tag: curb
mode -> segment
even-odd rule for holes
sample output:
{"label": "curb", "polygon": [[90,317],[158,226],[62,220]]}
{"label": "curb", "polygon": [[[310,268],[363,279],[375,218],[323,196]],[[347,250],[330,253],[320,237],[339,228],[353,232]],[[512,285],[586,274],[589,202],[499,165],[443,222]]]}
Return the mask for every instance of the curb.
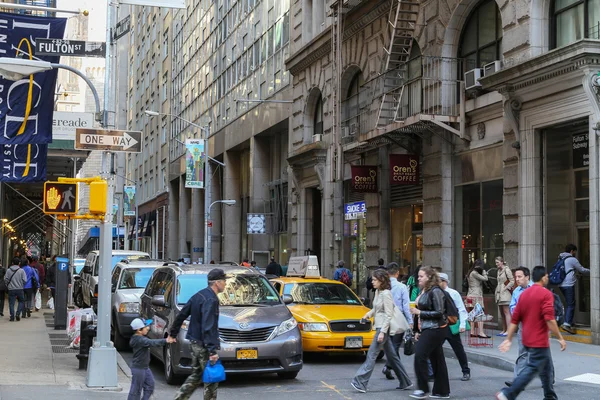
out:
{"label": "curb", "polygon": [[[465,346],[465,352],[467,355],[468,361],[477,364],[493,368],[510,372],[514,372],[514,362],[508,360],[501,357],[496,356],[476,351],[469,348]],[[456,359],[454,352],[450,346],[444,345],[443,348],[445,357],[450,358]]]}
{"label": "curb", "polygon": [[117,352],[117,364],[118,366],[125,375],[130,379],[132,379],[132,375],[130,367],[118,351]]}

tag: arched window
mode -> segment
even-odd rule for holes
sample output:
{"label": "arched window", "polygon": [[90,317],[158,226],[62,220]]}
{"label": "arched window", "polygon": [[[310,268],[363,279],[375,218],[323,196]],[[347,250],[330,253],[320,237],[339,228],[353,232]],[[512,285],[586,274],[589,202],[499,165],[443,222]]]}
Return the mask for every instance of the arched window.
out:
{"label": "arched window", "polygon": [[313,123],[314,131],[313,135],[322,134],[323,134],[323,109],[322,96],[319,96],[315,107],[314,116],[314,125]]}
{"label": "arched window", "polygon": [[502,27],[501,16],[498,8],[494,0],[483,0],[472,12],[463,28],[459,50],[459,57],[466,59],[466,63],[465,68],[467,71],[474,68],[480,68],[489,63],[501,59]]}
{"label": "arched window", "polygon": [[557,48],[567,45],[583,38],[591,38],[598,39],[600,35],[600,0],[554,0],[552,10],[552,27],[553,31],[552,40],[552,48]]}

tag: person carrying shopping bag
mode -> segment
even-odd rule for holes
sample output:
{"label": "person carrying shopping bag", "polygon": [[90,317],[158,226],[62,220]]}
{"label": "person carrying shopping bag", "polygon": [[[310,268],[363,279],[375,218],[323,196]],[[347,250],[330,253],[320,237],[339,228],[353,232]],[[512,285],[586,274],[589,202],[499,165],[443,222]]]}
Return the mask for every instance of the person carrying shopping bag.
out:
{"label": "person carrying shopping bag", "polygon": [[372,280],[373,286],[376,291],[372,309],[362,318],[365,320],[374,317],[374,326],[376,330],[375,336],[369,348],[366,359],[357,372],[352,380],[351,384],[354,389],[362,393],[366,392],[368,383],[375,366],[378,354],[383,349],[389,364],[395,373],[399,381],[398,389],[406,390],[412,388],[412,383],[395,349],[390,336],[401,330],[400,325],[408,326],[407,322],[403,321],[399,324],[398,318],[401,318],[401,312],[396,312],[393,299],[390,291],[391,287],[390,279],[386,270],[382,269],[378,269],[373,272]]}

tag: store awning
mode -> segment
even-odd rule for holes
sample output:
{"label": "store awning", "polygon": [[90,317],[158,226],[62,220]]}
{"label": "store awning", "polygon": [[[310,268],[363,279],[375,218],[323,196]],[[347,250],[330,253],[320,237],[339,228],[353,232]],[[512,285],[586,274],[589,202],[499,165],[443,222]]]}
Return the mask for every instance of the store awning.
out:
{"label": "store awning", "polygon": [[100,231],[100,227],[91,227],[88,231],[84,238],[81,242],[81,246],[78,250],[78,255],[87,255],[89,252],[97,249],[99,244]]}

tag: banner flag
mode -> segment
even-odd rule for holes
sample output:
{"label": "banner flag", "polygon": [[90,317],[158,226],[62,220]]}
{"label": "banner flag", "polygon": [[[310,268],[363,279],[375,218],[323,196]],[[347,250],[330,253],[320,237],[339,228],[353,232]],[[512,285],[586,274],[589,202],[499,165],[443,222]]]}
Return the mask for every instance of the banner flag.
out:
{"label": "banner flag", "polygon": [[[58,69],[52,69],[47,71],[30,75],[16,81],[0,77],[0,144],[47,144],[52,142],[52,131],[55,89]],[[30,16],[20,14],[0,13],[0,57],[20,58],[34,60],[33,56],[37,38],[63,38],[67,19]],[[60,56],[42,56],[35,59],[59,64]]]}
{"label": "banner flag", "polygon": [[0,182],[8,182],[17,183],[46,181],[46,169],[48,145],[41,144],[23,145],[2,145],[2,175],[0,178]]}
{"label": "banner flag", "polygon": [[205,157],[204,140],[200,139],[186,139],[186,173],[185,188],[197,188],[201,189],[204,188],[204,165]]}
{"label": "banner flag", "polygon": [[131,216],[136,216],[136,197],[135,199],[136,191],[136,186],[124,186],[123,214],[124,217]]}

